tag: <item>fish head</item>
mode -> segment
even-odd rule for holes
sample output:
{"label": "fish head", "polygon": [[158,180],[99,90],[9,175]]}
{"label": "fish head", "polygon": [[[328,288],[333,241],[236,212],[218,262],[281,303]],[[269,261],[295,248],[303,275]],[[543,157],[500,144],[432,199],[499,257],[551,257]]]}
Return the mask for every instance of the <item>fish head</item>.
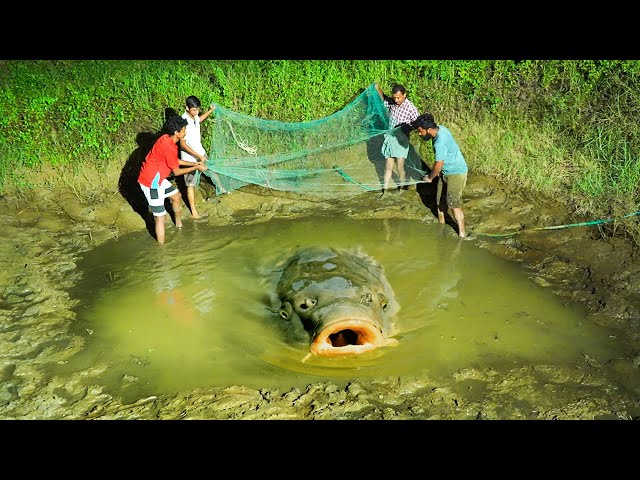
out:
{"label": "fish head", "polygon": [[280,301],[279,316],[288,323],[299,325],[307,332],[310,340],[310,352],[315,355],[330,356],[361,354],[379,347],[398,344],[397,340],[393,338],[393,319],[399,308],[392,290],[380,266],[369,257],[354,253],[328,249],[303,252],[294,257],[283,271],[277,290]]}

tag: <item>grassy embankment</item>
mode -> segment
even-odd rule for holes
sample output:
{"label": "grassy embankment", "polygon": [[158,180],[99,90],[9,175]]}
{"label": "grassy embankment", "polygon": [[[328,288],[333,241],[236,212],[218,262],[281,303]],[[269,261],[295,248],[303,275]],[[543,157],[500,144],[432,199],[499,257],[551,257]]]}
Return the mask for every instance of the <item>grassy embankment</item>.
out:
{"label": "grassy embankment", "polygon": [[[106,201],[118,192],[118,178],[127,159],[139,146],[136,142],[141,132],[159,132],[167,107],[182,113],[185,96],[195,94],[206,104],[212,101],[248,115],[284,121],[306,121],[321,118],[340,110],[373,81],[379,83],[387,93],[394,82],[405,84],[410,98],[421,111],[431,111],[439,123],[449,126],[461,145],[471,169],[542,192],[566,202],[568,210],[590,220],[619,217],[639,210],[637,196],[640,171],[637,117],[640,103],[639,62],[629,61],[376,61],[265,61],[14,61],[0,61],[0,132],[0,194],[26,197],[39,189],[67,187],[83,202]],[[640,230],[635,216],[626,220],[602,224],[602,235],[625,232],[638,241]],[[431,153],[420,144],[421,154],[429,161]],[[205,148],[208,138],[206,121],[202,126]]]}

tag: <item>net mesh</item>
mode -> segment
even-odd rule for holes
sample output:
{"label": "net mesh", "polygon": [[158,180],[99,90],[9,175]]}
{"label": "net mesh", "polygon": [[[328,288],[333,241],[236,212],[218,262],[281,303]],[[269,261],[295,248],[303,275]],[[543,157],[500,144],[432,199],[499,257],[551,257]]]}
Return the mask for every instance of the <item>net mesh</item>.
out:
{"label": "net mesh", "polygon": [[[384,135],[402,135],[400,128],[391,129],[387,107],[372,84],[344,108],[327,117],[307,122],[284,122],[258,118],[238,113],[216,104],[216,118],[212,127],[207,165],[209,169],[204,172],[216,186],[217,193],[236,190],[250,183],[277,190],[319,194],[358,193],[381,189],[386,160],[381,153]],[[405,165],[406,178],[403,184],[417,183],[423,174],[422,161],[411,144]],[[395,172],[393,180],[400,185]]]}

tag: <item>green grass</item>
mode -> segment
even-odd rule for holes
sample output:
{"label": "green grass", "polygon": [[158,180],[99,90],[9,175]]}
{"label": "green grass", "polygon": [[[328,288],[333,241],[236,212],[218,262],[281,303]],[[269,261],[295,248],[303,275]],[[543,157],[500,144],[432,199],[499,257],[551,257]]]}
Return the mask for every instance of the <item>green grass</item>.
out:
{"label": "green grass", "polygon": [[[136,141],[138,134],[159,131],[167,108],[182,114],[186,95],[198,95],[205,105],[214,102],[241,113],[267,119],[294,122],[321,119],[343,108],[374,81],[389,94],[392,83],[403,83],[419,110],[433,113],[437,121],[449,127],[459,141],[471,169],[553,197],[567,204],[567,211],[594,219],[619,216],[638,210],[640,134],[637,119],[640,102],[640,62],[607,60],[543,61],[350,60],[312,61],[305,60],[73,61],[36,61],[6,60],[0,64],[0,194],[28,195],[35,190],[60,186],[72,190],[76,196],[94,201],[117,191],[121,168],[139,147]],[[639,238],[635,221],[615,226],[615,231]],[[203,139],[208,139],[212,121],[203,122]],[[425,159],[431,154],[419,146]]]}

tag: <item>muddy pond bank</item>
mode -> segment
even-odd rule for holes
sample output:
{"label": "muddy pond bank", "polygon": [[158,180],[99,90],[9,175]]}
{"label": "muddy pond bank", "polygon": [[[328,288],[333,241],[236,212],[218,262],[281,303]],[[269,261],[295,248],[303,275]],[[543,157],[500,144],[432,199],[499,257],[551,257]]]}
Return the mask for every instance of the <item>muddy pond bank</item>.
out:
{"label": "muddy pond bank", "polygon": [[[590,219],[569,218],[565,208],[544,197],[506,187],[493,179],[471,174],[465,194],[465,218],[470,238],[462,242],[473,243],[497,256],[519,264],[523,275],[559,296],[586,306],[593,322],[614,330],[633,353],[602,364],[586,355],[582,363],[562,366],[542,363],[503,369],[463,368],[445,382],[432,377],[428,371],[409,376],[364,379],[355,377],[344,386],[325,381],[286,391],[231,385],[225,388],[198,389],[132,399],[111,396],[95,379],[110,367],[101,363],[67,376],[52,374],[52,366],[63,364],[82,349],[87,337],[74,323],[76,305],[67,293],[82,277],[75,264],[85,252],[128,233],[146,229],[139,205],[133,205],[118,192],[97,192],[91,204],[83,204],[69,191],[41,192],[35,199],[2,198],[2,213],[0,329],[0,418],[7,419],[634,419],[640,416],[640,265],[637,248],[620,237],[601,238],[596,226],[539,231],[534,228],[570,224]],[[322,199],[250,187],[217,198],[210,187],[203,184],[198,197],[199,212],[208,216],[202,222],[215,226],[266,222],[275,218],[302,218],[310,215],[343,216],[354,219],[402,218],[427,223],[437,222],[431,210],[433,191],[426,185],[379,200],[375,192],[344,198]],[[167,224],[167,242],[175,235],[174,226]],[[522,230],[518,235],[499,237],[489,235]],[[184,206],[183,222],[193,222]]]}

